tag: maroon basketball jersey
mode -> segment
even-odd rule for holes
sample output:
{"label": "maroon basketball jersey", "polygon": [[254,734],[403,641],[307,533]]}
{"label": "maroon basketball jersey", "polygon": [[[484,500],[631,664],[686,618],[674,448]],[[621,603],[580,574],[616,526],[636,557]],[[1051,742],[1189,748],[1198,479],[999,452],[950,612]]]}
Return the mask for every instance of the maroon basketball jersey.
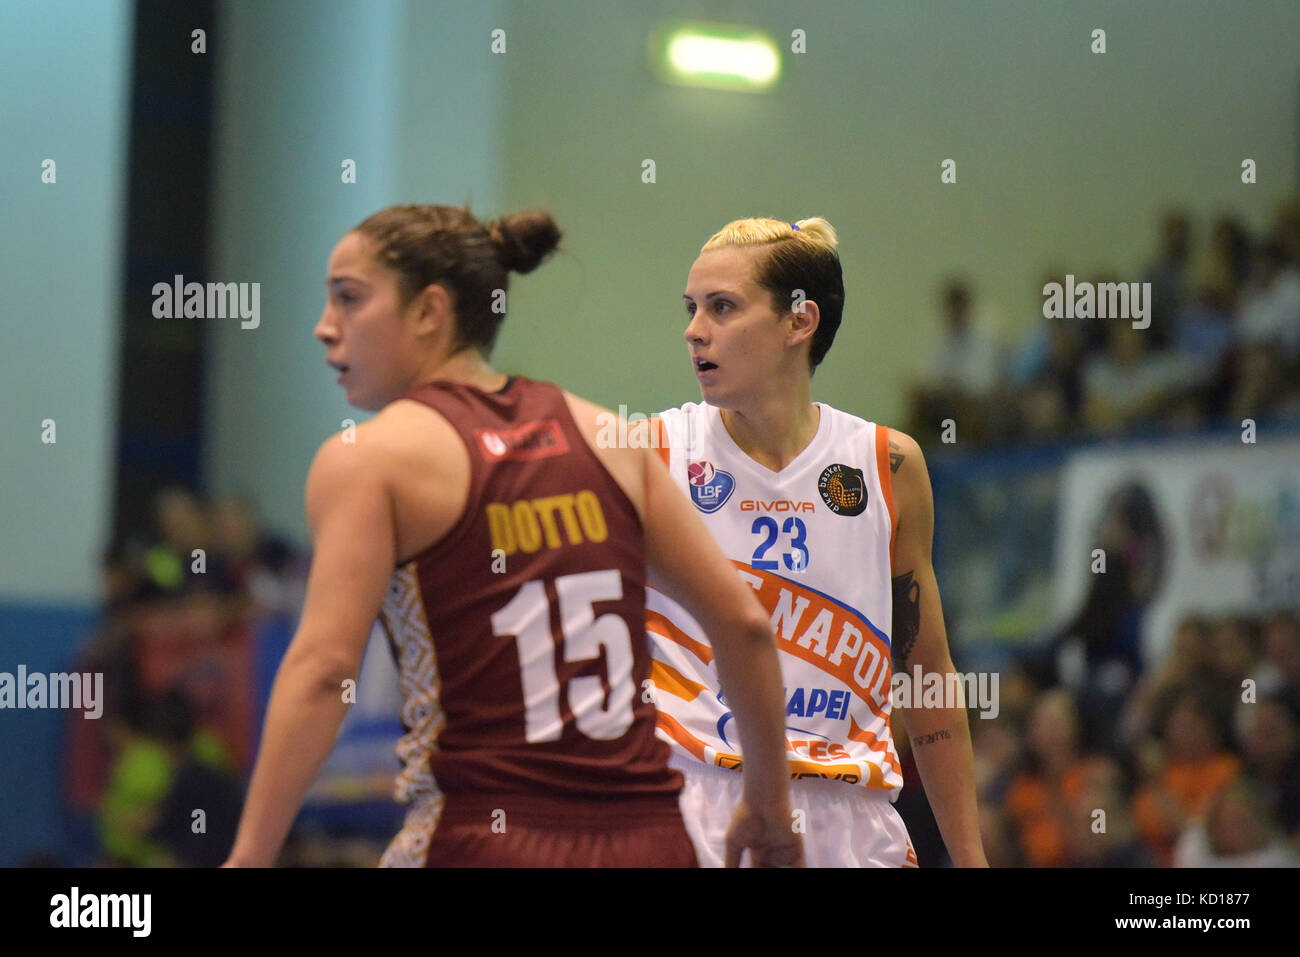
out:
{"label": "maroon basketball jersey", "polygon": [[470,454],[469,496],[461,518],[440,542],[396,569],[380,614],[399,668],[404,734],[397,749],[404,766],[395,788],[398,800],[406,804],[438,791],[453,796],[479,792],[660,800],[678,793],[682,777],[667,767],[668,747],[655,737],[656,712],[646,693],[651,663],[645,631],[643,531],[635,508],[581,435],[559,387],[516,376],[497,394],[462,384],[435,381],[405,395],[439,411],[459,433]]}

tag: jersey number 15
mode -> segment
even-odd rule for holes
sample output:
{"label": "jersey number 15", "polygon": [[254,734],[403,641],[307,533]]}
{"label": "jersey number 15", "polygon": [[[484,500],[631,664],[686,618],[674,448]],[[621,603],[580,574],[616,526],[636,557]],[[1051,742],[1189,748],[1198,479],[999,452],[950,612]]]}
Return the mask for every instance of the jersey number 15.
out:
{"label": "jersey number 15", "polygon": [[[595,618],[592,603],[623,598],[621,574],[613,569],[559,576],[554,581],[562,633],[559,643],[565,663],[596,659],[604,647],[609,693],[607,702],[601,677],[594,675],[577,676],[567,682],[568,703],[579,731],[591,739],[611,740],[622,736],[632,724],[634,687],[632,672],[634,662],[629,627],[623,618],[611,612]],[[556,672],[556,642],[552,635],[550,605],[543,581],[533,580],[522,585],[511,601],[490,618],[495,636],[514,637],[519,660],[526,715],[526,739],[530,744],[559,740],[563,729],[559,698],[560,687]]]}

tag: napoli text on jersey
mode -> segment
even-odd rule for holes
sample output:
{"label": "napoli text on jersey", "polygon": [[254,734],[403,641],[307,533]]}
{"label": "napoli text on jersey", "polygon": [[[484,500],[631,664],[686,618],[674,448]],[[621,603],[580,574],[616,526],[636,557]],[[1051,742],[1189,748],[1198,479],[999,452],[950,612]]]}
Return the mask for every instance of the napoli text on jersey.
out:
{"label": "napoli text on jersey", "polygon": [[[891,546],[896,520],[888,458],[888,429],[820,404],[819,428],[812,442],[778,474],[748,457],[729,435],[716,408],[697,402],[661,413],[657,439],[674,481],[688,494],[717,542],[770,614],[777,641],[785,687],[787,749],[794,778],[818,777],[888,791],[892,801],[903,785],[901,771],[890,732]],[[695,620],[660,591],[647,593],[659,733],[679,755],[724,768],[738,768],[742,762],[731,712],[721,693],[708,640]]]}

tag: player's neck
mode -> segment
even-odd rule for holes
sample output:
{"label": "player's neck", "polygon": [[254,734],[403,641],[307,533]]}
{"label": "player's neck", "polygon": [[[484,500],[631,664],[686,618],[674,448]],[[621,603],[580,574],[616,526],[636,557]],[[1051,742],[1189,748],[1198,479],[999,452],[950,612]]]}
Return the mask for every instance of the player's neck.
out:
{"label": "player's neck", "polygon": [[801,401],[792,403],[787,400],[777,401],[744,410],[732,409],[719,410],[724,426],[739,448],[761,465],[774,472],[780,472],[806,448],[817,434],[820,420],[820,410],[805,393]]}
{"label": "player's neck", "polygon": [[507,376],[491,367],[476,349],[467,349],[446,358],[439,362],[430,363],[418,376],[416,385],[437,380],[467,384],[489,392],[499,391],[506,384]]}

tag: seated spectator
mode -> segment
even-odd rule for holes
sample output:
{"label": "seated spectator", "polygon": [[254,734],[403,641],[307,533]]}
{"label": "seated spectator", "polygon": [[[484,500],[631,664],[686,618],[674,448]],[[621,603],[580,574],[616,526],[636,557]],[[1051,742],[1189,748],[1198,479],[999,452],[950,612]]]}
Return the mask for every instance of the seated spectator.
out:
{"label": "seated spectator", "polygon": [[1231,294],[1225,288],[1206,285],[1197,289],[1195,295],[1179,314],[1175,322],[1173,346],[1180,354],[1191,359],[1197,382],[1204,386],[1213,381],[1233,345],[1236,328],[1230,305]]}
{"label": "seated spectator", "polygon": [[1227,299],[1225,305],[1232,312],[1237,308],[1239,295],[1250,274],[1250,239],[1248,233],[1236,218],[1222,214],[1212,227],[1210,245],[1193,254],[1189,267],[1188,281],[1193,288],[1211,287],[1225,291]]}
{"label": "seated spectator", "polygon": [[212,751],[212,739],[198,730],[192,707],[183,693],[172,691],[157,706],[156,723],[172,769],[170,786],[162,799],[149,836],[166,851],[170,865],[185,867],[219,867],[226,858],[234,841],[243,802],[243,790],[238,779],[230,770],[221,750]]}
{"label": "seated spectator", "polygon": [[926,435],[938,435],[941,430],[940,422],[947,417],[961,422],[964,435],[979,442],[990,434],[990,400],[999,382],[1002,359],[996,331],[989,316],[975,314],[970,288],[964,280],[955,279],[948,283],[943,292],[944,337],[933,350],[921,382],[912,389],[914,428]]}
{"label": "seated spectator", "polygon": [[1016,867],[1023,864],[1013,835],[1011,825],[1005,812],[999,805],[980,802],[978,807],[981,841],[988,864],[992,868]]}
{"label": "seated spectator", "polygon": [[1081,755],[1078,717],[1074,701],[1066,690],[1056,689],[1041,696],[1031,712],[1026,730],[1026,767],[1013,778],[1006,792],[1005,809],[1016,834],[1022,857],[1027,865],[1037,867],[1063,866],[1068,863],[1066,834],[1070,826],[1069,801],[1079,794],[1087,777],[1089,760]]}
{"label": "seated spectator", "polygon": [[976,720],[971,723],[974,759],[974,777],[978,799],[981,804],[1001,805],[1022,759],[1019,732],[1013,719],[1003,715],[1001,720]]}
{"label": "seated spectator", "polygon": [[[115,757],[104,792],[99,801],[97,818],[103,863],[115,866],[163,867],[195,861],[178,837],[178,819],[183,813],[188,830],[193,809],[211,809],[212,817],[206,827],[215,832],[213,839],[229,838],[214,855],[219,865],[234,838],[221,828],[236,824],[241,798],[238,782],[231,776],[222,746],[212,733],[194,729],[174,692],[157,700],[134,694],[123,703],[123,720],[114,722]],[[207,770],[195,773],[194,765],[201,764]],[[198,781],[201,796],[191,785]]]}
{"label": "seated spectator", "polygon": [[1155,861],[1139,840],[1129,809],[1123,770],[1117,762],[1110,758],[1098,757],[1086,763],[1077,790],[1067,795],[1066,860],[1071,867],[1151,867]]}
{"label": "seated spectator", "polygon": [[1179,840],[1174,853],[1174,867],[1230,867],[1271,868],[1300,866],[1300,856],[1285,842],[1270,811],[1267,799],[1257,783],[1248,778],[1240,778],[1220,789],[1209,802],[1203,820],[1195,822]]}
{"label": "seated spectator", "polygon": [[1239,340],[1243,345],[1278,351],[1289,361],[1300,355],[1300,269],[1286,261],[1286,254],[1280,239],[1274,237],[1263,243],[1255,254],[1252,281],[1243,294],[1237,326]]}
{"label": "seated spectator", "polygon": [[178,595],[205,588],[205,580],[191,572],[194,549],[210,549],[212,544],[207,516],[196,496],[184,488],[174,487],[159,492],[154,501],[155,542],[144,554],[145,589],[140,597],[145,599]]}
{"label": "seated spectator", "polygon": [[[1082,369],[1085,344],[1076,321],[1060,318],[1045,318],[1039,314],[1011,369],[1011,382],[1017,391],[1021,417],[1021,427],[1027,438],[1048,438],[1072,433],[1077,429],[1082,403]],[[1059,273],[1049,272],[1035,290],[1053,282],[1059,282]]]}
{"label": "seated spectator", "polygon": [[1285,610],[1274,613],[1266,620],[1264,626],[1264,647],[1263,660],[1260,666],[1259,688],[1260,694],[1274,694],[1282,698],[1294,713],[1300,714],[1300,619],[1294,611]]}
{"label": "seated spectator", "polygon": [[1271,814],[1293,838],[1300,837],[1300,721],[1281,698],[1273,697],[1239,704],[1237,710],[1237,735],[1242,747],[1247,772],[1256,780],[1267,797]]}
{"label": "seated spectator", "polygon": [[1188,615],[1178,623],[1171,648],[1154,670],[1144,675],[1125,704],[1120,723],[1118,743],[1132,748],[1146,732],[1155,725],[1157,716],[1167,710],[1168,702],[1187,686],[1208,685],[1214,681],[1209,620],[1197,615]]}
{"label": "seated spectator", "polygon": [[1149,351],[1149,330],[1134,328],[1129,320],[1092,320],[1106,323],[1107,347],[1106,352],[1089,361],[1083,373],[1084,419],[1089,428],[1099,434],[1113,434],[1154,422],[1165,409],[1171,397],[1184,389],[1194,370],[1192,360],[1173,352],[1153,353]]}
{"label": "seated spectator", "polygon": [[1205,811],[1214,794],[1238,775],[1242,762],[1228,750],[1224,736],[1228,715],[1221,702],[1207,689],[1188,686],[1173,700],[1159,730],[1160,747],[1153,778],[1140,789],[1133,802],[1133,814],[1144,842],[1161,866],[1169,866],[1176,841],[1186,827]]}
{"label": "seated spectator", "polygon": [[1259,656],[1259,632],[1257,622],[1245,616],[1225,616],[1213,624],[1211,631],[1208,659],[1210,678],[1222,700],[1229,701],[1239,699],[1244,687],[1243,682],[1255,672]]}
{"label": "seated spectator", "polygon": [[1257,253],[1254,281],[1244,294],[1236,327],[1237,343],[1229,408],[1234,418],[1261,417],[1289,410],[1289,391],[1294,388],[1296,376],[1300,369],[1300,272],[1287,263],[1281,243],[1275,239],[1264,244]]}
{"label": "seated spectator", "polygon": [[1187,299],[1187,275],[1192,245],[1191,225],[1185,211],[1168,211],[1163,217],[1161,223],[1160,250],[1156,258],[1146,269],[1142,281],[1151,283],[1152,303],[1152,327],[1155,331],[1158,345],[1163,346],[1171,344],[1166,331],[1175,324],[1176,318],[1183,312]]}

